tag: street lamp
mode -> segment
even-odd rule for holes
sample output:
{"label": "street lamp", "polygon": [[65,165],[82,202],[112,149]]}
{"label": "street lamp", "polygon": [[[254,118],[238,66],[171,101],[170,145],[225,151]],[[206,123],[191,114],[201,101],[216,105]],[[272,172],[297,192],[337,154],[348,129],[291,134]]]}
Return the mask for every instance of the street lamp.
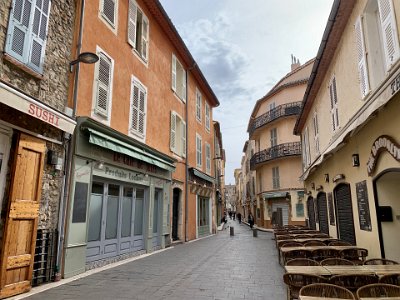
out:
{"label": "street lamp", "polygon": [[95,53],[89,52],[84,52],[80,54],[79,55],[77,59],[70,62],[70,72],[72,72],[73,68],[74,65],[78,63],[92,64],[97,62],[99,59],[99,58]]}

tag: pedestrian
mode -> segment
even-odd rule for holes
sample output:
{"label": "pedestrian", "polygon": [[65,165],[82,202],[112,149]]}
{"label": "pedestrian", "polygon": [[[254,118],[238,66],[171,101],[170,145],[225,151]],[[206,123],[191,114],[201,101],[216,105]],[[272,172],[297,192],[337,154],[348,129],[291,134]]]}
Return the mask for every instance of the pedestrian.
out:
{"label": "pedestrian", "polygon": [[254,222],[254,218],[251,212],[250,212],[248,216],[248,222],[251,229],[253,229]]}
{"label": "pedestrian", "polygon": [[232,216],[233,214],[233,220],[237,219],[236,218],[236,211],[233,211]]}
{"label": "pedestrian", "polygon": [[239,224],[241,224],[241,217],[242,217],[240,212],[236,214],[238,215],[237,216]]}
{"label": "pedestrian", "polygon": [[221,219],[221,224],[223,225],[222,229],[226,229],[227,218],[225,213],[224,215]]}

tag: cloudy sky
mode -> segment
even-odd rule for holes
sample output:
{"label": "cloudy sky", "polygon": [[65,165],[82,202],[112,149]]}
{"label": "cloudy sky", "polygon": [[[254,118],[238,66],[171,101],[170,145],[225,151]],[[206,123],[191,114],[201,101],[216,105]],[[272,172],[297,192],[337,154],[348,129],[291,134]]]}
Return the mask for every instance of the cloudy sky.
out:
{"label": "cloudy sky", "polygon": [[224,150],[226,150],[226,184],[234,184],[234,168],[240,168],[243,146],[248,137],[247,124],[255,103],[272,88],[274,84],[290,71],[291,54],[298,58],[302,64],[316,56],[331,8],[334,0],[251,0],[247,1],[239,0],[160,0],[163,6],[222,104],[213,111],[213,118],[221,124]]}

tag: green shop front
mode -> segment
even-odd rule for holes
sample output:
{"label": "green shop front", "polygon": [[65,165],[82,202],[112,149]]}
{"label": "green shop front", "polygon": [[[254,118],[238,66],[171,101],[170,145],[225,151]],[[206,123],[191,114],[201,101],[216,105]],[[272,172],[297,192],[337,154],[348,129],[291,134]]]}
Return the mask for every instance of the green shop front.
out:
{"label": "green shop front", "polygon": [[69,204],[65,242],[64,273],[65,278],[78,274],[90,269],[123,259],[139,255],[163,248],[170,242],[169,231],[169,214],[171,178],[174,168],[174,159],[151,148],[146,145],[101,124],[89,118],[79,118],[74,141],[74,152],[72,164]]}

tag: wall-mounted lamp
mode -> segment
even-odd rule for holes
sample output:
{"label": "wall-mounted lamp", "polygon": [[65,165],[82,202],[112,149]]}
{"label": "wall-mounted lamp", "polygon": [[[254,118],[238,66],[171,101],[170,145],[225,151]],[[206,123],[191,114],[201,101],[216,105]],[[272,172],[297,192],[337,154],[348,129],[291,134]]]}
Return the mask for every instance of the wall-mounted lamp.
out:
{"label": "wall-mounted lamp", "polygon": [[358,167],[360,166],[359,155],[360,154],[353,154],[352,157],[352,166],[354,167]]}
{"label": "wall-mounted lamp", "polygon": [[322,185],[318,185],[316,188],[317,191],[323,190],[323,186]]}
{"label": "wall-mounted lamp", "polygon": [[313,181],[311,184],[311,187],[314,191],[315,189],[315,183]]}
{"label": "wall-mounted lamp", "polygon": [[220,159],[224,158],[222,157],[214,157],[213,160]]}
{"label": "wall-mounted lamp", "polygon": [[95,53],[89,52],[84,52],[80,54],[79,55],[77,59],[70,62],[70,72],[74,71],[73,70],[73,65],[77,64],[78,63],[92,64],[97,62],[99,59],[99,58]]}
{"label": "wall-mounted lamp", "polygon": [[324,174],[324,179],[327,184],[329,181],[329,174],[325,173],[327,174]]}
{"label": "wall-mounted lamp", "polygon": [[97,161],[95,164],[95,168],[100,169],[98,170],[103,170],[104,168],[104,162],[102,161]]}

